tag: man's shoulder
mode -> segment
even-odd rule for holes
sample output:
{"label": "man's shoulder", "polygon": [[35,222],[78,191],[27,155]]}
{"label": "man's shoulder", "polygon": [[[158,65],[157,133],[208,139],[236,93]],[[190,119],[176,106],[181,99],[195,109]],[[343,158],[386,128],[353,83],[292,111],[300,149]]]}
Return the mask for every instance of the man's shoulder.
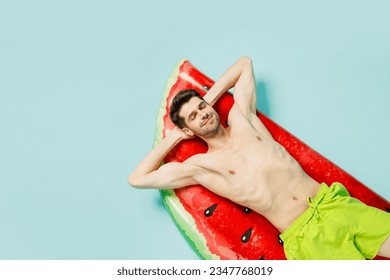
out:
{"label": "man's shoulder", "polygon": [[229,112],[228,119],[231,120],[246,120],[244,121],[249,122],[248,118],[246,117],[237,105],[233,104],[233,105]]}
{"label": "man's shoulder", "polygon": [[231,129],[233,130],[240,129],[238,130],[245,129],[249,129],[251,126],[251,120],[248,119],[240,110],[237,105],[233,105],[229,113],[228,118],[228,122]]}

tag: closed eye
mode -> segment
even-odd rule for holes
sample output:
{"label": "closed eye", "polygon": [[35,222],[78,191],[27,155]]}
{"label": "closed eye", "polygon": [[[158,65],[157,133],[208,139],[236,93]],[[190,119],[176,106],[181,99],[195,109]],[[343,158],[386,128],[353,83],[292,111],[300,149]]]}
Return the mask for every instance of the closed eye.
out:
{"label": "closed eye", "polygon": [[[198,109],[201,110],[205,108],[206,107],[206,103],[207,102],[203,101],[198,105]],[[190,119],[188,120],[195,120],[197,114],[195,110],[194,112],[191,113],[188,118]]]}

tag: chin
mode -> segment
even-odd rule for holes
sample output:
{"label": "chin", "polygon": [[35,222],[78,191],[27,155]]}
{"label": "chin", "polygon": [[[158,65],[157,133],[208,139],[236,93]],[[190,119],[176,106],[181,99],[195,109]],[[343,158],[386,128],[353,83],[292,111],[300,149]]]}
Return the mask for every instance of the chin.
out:
{"label": "chin", "polygon": [[219,129],[220,125],[218,122],[217,124],[212,126],[213,127],[208,127],[203,129],[200,135],[206,137],[211,136],[217,133],[218,129]]}

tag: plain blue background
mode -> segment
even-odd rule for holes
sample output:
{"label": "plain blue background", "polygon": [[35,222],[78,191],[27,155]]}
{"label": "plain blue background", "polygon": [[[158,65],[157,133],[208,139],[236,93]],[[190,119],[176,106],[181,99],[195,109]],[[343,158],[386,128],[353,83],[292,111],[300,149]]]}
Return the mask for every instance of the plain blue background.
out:
{"label": "plain blue background", "polygon": [[162,205],[157,190],[140,191],[127,186],[126,177],[151,148],[154,136],[156,114],[167,79],[179,59],[188,58],[199,69],[215,80],[243,54],[252,57],[258,90],[258,106],[271,118],[383,196],[390,199],[388,183],[390,150],[388,145],[390,114],[390,20],[388,16],[390,6],[387,1],[182,1],[6,1],[0,4],[0,221],[0,259],[198,259],[182,237]]}

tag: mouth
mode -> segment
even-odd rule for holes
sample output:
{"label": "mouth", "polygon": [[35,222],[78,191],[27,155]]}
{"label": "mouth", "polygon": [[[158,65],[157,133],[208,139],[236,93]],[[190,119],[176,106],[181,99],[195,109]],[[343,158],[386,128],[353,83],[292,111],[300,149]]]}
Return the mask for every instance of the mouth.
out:
{"label": "mouth", "polygon": [[211,115],[201,124],[201,128],[202,127],[208,123],[209,123],[210,119],[211,121],[212,115]]}

